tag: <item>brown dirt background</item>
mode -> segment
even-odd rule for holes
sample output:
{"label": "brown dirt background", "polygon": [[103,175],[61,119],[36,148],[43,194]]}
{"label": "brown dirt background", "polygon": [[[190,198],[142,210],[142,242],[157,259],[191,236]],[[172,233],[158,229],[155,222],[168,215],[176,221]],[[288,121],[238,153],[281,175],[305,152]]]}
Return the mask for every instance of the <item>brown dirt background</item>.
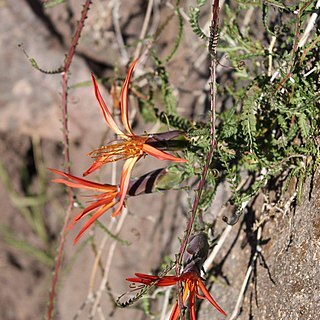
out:
{"label": "brown dirt background", "polygon": [[[34,57],[43,69],[54,69],[60,66],[81,10],[80,1],[73,0],[44,12],[37,0],[1,0],[0,5],[0,70],[0,142],[1,160],[16,194],[24,196],[23,174],[30,172],[29,189],[37,191],[39,177],[34,174],[33,141],[40,141],[44,167],[63,168],[60,99],[60,75],[46,75],[34,70],[17,45],[23,43],[30,57]],[[303,205],[282,214],[276,211],[263,229],[262,239],[269,239],[262,247],[262,253],[270,273],[258,257],[255,267],[255,276],[249,281],[239,319],[283,319],[287,320],[316,319],[320,317],[319,248],[320,233],[319,194],[320,179],[318,175],[306,184]],[[112,294],[116,297],[129,290],[124,278],[136,272],[155,272],[166,255],[173,258],[179,247],[178,237],[182,236],[185,225],[185,214],[188,209],[188,194],[182,190],[130,199],[128,216],[119,237],[131,242],[130,246],[117,245],[112,261],[109,282]],[[38,260],[3,241],[1,236],[0,249],[0,319],[7,320],[42,319],[46,310],[53,268],[41,264]],[[93,1],[71,70],[70,84],[88,80],[92,71],[101,76],[111,76],[114,64],[119,66],[119,52],[114,34],[111,9],[113,1]],[[249,211],[245,218],[235,225],[215,260],[213,268],[217,278],[211,290],[214,297],[230,316],[233,310],[251,258],[250,231],[256,214]],[[200,46],[190,28],[186,24],[183,42],[175,57],[168,65],[170,79],[178,98],[178,110],[180,114],[197,118],[203,117],[204,109],[198,94],[204,88],[208,74],[208,61],[199,59],[206,47]],[[99,145],[106,129],[90,86],[70,90],[69,100],[70,146],[73,174],[80,175],[92,162],[85,154]],[[87,246],[79,253],[72,240],[80,226],[68,233],[56,304],[56,319],[73,319],[88,295],[90,276],[95,257],[91,247]],[[50,184],[51,175],[47,173],[46,202],[41,208],[49,237],[50,251],[56,247],[67,203],[60,187]],[[14,229],[14,234],[37,247],[47,250],[25,222],[6,185],[0,182],[1,224]],[[133,52],[143,22],[147,1],[134,0],[122,3],[119,11],[121,27],[129,53]],[[108,293],[104,291],[99,310],[93,319],[101,319],[99,312],[107,319],[147,319],[138,304],[126,309],[113,309]],[[177,29],[177,20],[173,19],[164,35],[158,40],[157,47],[162,55],[168,53]],[[208,213],[207,220],[213,221],[226,197],[225,192],[221,189]],[[222,319],[208,303],[202,303],[199,319]],[[135,168],[136,177],[164,163],[148,159]],[[173,11],[166,1],[156,1],[159,5],[159,18],[162,19]],[[104,265],[112,242],[108,239],[101,258]],[[90,305],[88,301],[78,319],[88,319]],[[219,217],[215,231],[220,234],[226,226]],[[98,247],[103,237],[102,231],[96,229],[95,243]],[[99,270],[93,287],[97,289],[102,278]],[[204,23],[210,19],[210,7],[202,16]],[[107,167],[98,178],[110,176],[111,170]],[[100,221],[109,226],[110,218],[106,214]],[[182,3],[186,11],[193,1],[186,1]],[[137,133],[144,130],[138,117]],[[309,187],[313,186],[309,198]]]}

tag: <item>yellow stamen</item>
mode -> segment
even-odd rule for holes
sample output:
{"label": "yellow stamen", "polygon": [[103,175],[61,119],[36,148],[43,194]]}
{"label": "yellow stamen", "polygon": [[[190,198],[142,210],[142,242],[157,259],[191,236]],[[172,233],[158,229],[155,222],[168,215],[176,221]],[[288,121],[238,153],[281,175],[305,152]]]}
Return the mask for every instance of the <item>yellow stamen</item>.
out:
{"label": "yellow stamen", "polygon": [[109,145],[100,147],[100,148],[93,151],[88,154],[90,156],[95,159],[100,158],[98,160],[106,163],[120,160],[127,159],[138,156],[142,156],[145,152],[142,150],[143,144],[147,141],[148,137],[135,136],[128,140],[117,141],[116,143]]}

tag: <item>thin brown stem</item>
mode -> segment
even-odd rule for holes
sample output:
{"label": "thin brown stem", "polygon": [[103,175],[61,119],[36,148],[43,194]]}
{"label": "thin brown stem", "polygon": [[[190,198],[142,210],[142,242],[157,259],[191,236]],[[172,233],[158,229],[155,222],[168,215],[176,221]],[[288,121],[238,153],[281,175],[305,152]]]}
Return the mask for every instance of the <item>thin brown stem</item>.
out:
{"label": "thin brown stem", "polygon": [[[63,137],[64,147],[63,151],[64,155],[65,169],[67,173],[70,173],[70,165],[69,142],[68,119],[68,103],[67,99],[68,95],[68,77],[71,63],[74,56],[75,50],[81,34],[81,32],[84,26],[84,22],[87,17],[88,12],[91,2],[90,0],[86,0],[82,11],[81,18],[77,26],[76,31],[73,38],[71,46],[66,57],[62,74],[62,98],[61,105],[63,129]],[[47,313],[47,319],[50,320],[52,317],[54,306],[55,292],[64,249],[65,239],[68,224],[69,224],[70,217],[73,205],[73,195],[72,190],[69,186],[68,191],[68,199],[69,203],[66,214],[63,227],[61,232],[55,265],[53,275],[49,297],[49,303]]]}
{"label": "thin brown stem", "polygon": [[[218,33],[219,15],[219,0],[214,0],[212,7],[212,18],[210,32],[209,47],[209,51],[211,59],[210,68],[210,78],[211,82],[210,99],[211,116],[210,120],[211,126],[211,141],[207,155],[203,171],[199,182],[198,189],[196,193],[190,217],[187,223],[185,234],[180,250],[179,255],[176,266],[176,275],[180,275],[180,272],[184,254],[190,238],[193,229],[193,225],[197,214],[199,204],[203,191],[214,150],[216,146],[215,129],[216,100],[216,67],[217,63],[216,58],[216,50]],[[178,301],[180,309],[182,311],[183,303],[181,289],[181,283],[178,283],[178,288],[179,292]],[[184,317],[181,312],[180,317],[182,320]]]}
{"label": "thin brown stem", "polygon": [[292,52],[291,55],[290,63],[288,71],[276,88],[276,91],[279,91],[291,76],[292,75],[292,71],[294,67],[296,60],[296,54],[299,48],[298,45],[298,41],[300,34],[300,25],[301,21],[300,21],[302,13],[313,3],[313,0],[309,0],[301,9],[298,9],[297,14],[295,28],[296,29],[295,34]]}

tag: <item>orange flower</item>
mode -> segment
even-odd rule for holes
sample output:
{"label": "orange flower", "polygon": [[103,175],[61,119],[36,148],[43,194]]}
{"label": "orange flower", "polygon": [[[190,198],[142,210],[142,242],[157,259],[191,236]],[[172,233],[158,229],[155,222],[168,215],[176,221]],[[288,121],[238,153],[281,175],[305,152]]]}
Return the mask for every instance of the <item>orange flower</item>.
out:
{"label": "orange flower", "polygon": [[[136,278],[128,278],[125,280],[136,283],[140,283],[144,285],[150,285],[154,283],[157,286],[170,286],[175,285],[178,281],[184,282],[183,299],[184,304],[188,297],[189,302],[190,318],[192,320],[196,320],[195,299],[196,297],[200,299],[207,299],[222,315],[227,316],[227,315],[219,305],[215,301],[212,297],[209,292],[206,288],[197,272],[191,271],[183,273],[181,276],[166,276],[162,277],[147,275],[148,274],[135,273]],[[170,316],[170,320],[176,320],[179,318],[180,312],[178,301],[177,301],[174,306]],[[201,291],[203,295],[198,292]]]}
{"label": "orange flower", "polygon": [[177,162],[186,162],[185,159],[178,158],[160,150],[148,144],[149,137],[147,135],[139,136],[134,134],[129,123],[128,114],[128,93],[130,81],[137,59],[131,65],[122,88],[120,100],[121,114],[121,121],[125,130],[121,130],[113,118],[106,104],[103,99],[94,76],[92,74],[92,79],[96,96],[107,125],[121,138],[110,145],[100,147],[100,148],[89,153],[95,160],[91,167],[83,174],[85,176],[91,173],[105,164],[111,162],[123,159],[126,159],[122,172],[120,182],[120,188],[119,197],[120,195],[119,205],[114,215],[119,214],[123,205],[128,190],[131,174],[134,166],[141,157],[149,154],[161,160],[169,160]]}
{"label": "orange flower", "polygon": [[[88,206],[76,216],[69,227],[69,230],[81,219],[86,216],[91,212],[96,209],[98,209],[90,218],[85,224],[78,234],[74,240],[74,243],[76,243],[86,230],[103,214],[109,209],[113,207],[118,202],[119,194],[118,186],[111,185],[107,184],[101,184],[92,182],[55,169],[48,169],[57,174],[66,178],[68,180],[62,179],[56,179],[52,180],[53,182],[60,183],[73,188],[78,188],[95,191],[102,192],[101,194],[97,194],[92,196],[95,200]],[[114,216],[116,212],[111,215]]]}

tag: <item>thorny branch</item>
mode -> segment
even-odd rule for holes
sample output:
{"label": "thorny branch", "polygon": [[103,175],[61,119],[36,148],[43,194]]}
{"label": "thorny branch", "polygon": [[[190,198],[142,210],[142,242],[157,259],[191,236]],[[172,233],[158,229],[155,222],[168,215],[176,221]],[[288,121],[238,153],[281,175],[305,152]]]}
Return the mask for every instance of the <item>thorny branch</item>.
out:
{"label": "thorny branch", "polygon": [[[87,17],[88,12],[91,4],[91,0],[86,0],[81,14],[81,18],[77,26],[72,42],[71,46],[66,57],[63,69],[62,76],[62,96],[61,107],[62,113],[63,133],[64,151],[63,149],[64,156],[65,168],[67,173],[70,173],[70,164],[69,143],[68,120],[68,105],[67,101],[68,93],[68,79],[69,71],[75,51],[77,45],[81,34],[81,32],[84,26],[84,22]],[[73,205],[73,196],[72,189],[68,186],[68,199],[69,203],[66,214],[62,230],[60,234],[60,238],[56,260],[53,275],[49,297],[49,303],[47,313],[47,319],[51,320],[54,307],[55,291],[58,279],[59,270],[61,265],[62,255],[63,255],[66,233],[67,227],[69,223],[71,212]]]}
{"label": "thorny branch", "polygon": [[[211,116],[210,120],[211,124],[211,141],[207,155],[204,167],[195,197],[190,217],[188,221],[184,239],[181,246],[178,259],[176,265],[176,276],[180,275],[180,273],[183,257],[192,232],[193,226],[197,213],[197,211],[202,194],[210,164],[212,159],[213,153],[216,146],[215,129],[215,120],[216,98],[216,50],[218,33],[219,19],[219,0],[214,0],[212,7],[212,21],[210,29],[209,51],[211,62],[210,66],[211,76],[210,75],[211,83],[210,98]],[[181,287],[181,283],[178,283],[178,289],[179,294],[178,299],[180,310],[182,310],[183,303]],[[184,315],[181,313],[180,317],[183,319]]]}

